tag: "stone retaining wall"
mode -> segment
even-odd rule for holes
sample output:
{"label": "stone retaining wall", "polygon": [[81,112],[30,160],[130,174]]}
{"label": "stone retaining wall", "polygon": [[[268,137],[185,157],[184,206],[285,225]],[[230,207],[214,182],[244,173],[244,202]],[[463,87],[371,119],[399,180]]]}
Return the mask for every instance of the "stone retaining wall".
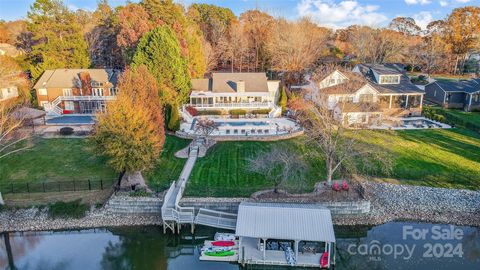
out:
{"label": "stone retaining wall", "polygon": [[[188,207],[193,207],[197,210],[200,208],[206,208],[212,210],[234,213],[238,212],[238,208],[239,204],[243,201],[250,201],[250,199],[244,198],[182,198],[180,202],[181,206]],[[321,206],[325,207],[331,210],[332,215],[355,215],[366,214],[370,212],[371,206],[370,201],[366,200],[360,200],[362,201],[350,202],[333,202],[315,203]],[[266,201],[260,201],[263,202],[268,202]]]}
{"label": "stone retaining wall", "polygon": [[[251,135],[245,136],[239,135],[233,136],[235,135],[229,136],[211,136],[214,140],[219,141],[272,141],[285,140],[300,136],[304,134],[304,130],[300,130],[290,133],[286,134],[272,135],[263,135],[265,136]],[[184,132],[178,131],[174,134],[178,137],[186,139],[194,139],[197,135],[190,134]]]}

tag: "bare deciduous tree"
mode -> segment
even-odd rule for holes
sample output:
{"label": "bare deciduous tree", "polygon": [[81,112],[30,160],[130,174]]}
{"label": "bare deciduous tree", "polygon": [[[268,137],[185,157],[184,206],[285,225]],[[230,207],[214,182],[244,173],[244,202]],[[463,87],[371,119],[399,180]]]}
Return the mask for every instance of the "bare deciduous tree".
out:
{"label": "bare deciduous tree", "polygon": [[29,132],[21,130],[24,122],[24,117],[15,112],[19,107],[15,105],[14,101],[4,101],[0,103],[0,159],[17,152],[25,150],[31,147],[31,144],[22,145],[20,144],[31,137]]}
{"label": "bare deciduous tree", "polygon": [[304,180],[304,176],[307,170],[307,167],[302,157],[288,150],[287,148],[273,148],[266,152],[260,154],[254,158],[249,160],[248,167],[250,171],[261,174],[274,185],[274,192],[278,194],[278,189],[284,186],[288,181],[296,181],[295,185],[301,185]]}
{"label": "bare deciduous tree", "polygon": [[198,118],[195,125],[195,133],[205,139],[205,145],[208,145],[209,141],[208,143],[209,138],[214,131],[218,130],[219,124],[213,120],[206,118]]}
{"label": "bare deciduous tree", "polygon": [[393,164],[392,158],[386,150],[374,145],[363,143],[360,129],[350,129],[343,126],[339,119],[335,118],[330,110],[324,106],[319,106],[307,101],[293,100],[292,102],[304,103],[293,107],[301,109],[296,118],[302,122],[307,135],[307,143],[312,146],[312,155],[325,159],[326,177],[327,183],[330,185],[336,172],[342,171],[349,174],[355,174],[360,173],[361,169],[380,169],[383,173],[388,174],[391,172]]}
{"label": "bare deciduous tree", "polygon": [[270,51],[272,55],[272,63],[274,69],[292,74],[301,72],[310,67],[320,58],[327,48],[327,42],[331,34],[328,29],[320,27],[314,23],[307,19],[302,19],[297,22],[289,22],[285,20],[278,20],[273,30],[273,38],[268,45]]}

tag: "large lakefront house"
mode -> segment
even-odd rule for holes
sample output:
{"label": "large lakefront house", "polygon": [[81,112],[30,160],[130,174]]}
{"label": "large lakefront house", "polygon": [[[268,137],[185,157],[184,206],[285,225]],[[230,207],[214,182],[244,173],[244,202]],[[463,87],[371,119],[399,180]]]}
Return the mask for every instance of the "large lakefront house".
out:
{"label": "large lakefront house", "polygon": [[381,123],[384,118],[389,117],[421,116],[421,112],[424,92],[411,83],[409,79],[400,67],[393,64],[359,64],[351,71],[342,71],[337,70],[322,79],[311,95],[313,100],[323,106],[327,106],[329,110],[333,111],[336,117],[346,125],[358,124],[365,125],[377,124]]}
{"label": "large lakefront house", "polygon": [[117,77],[121,71],[110,69],[56,69],[54,70],[46,70],[42,75],[34,87],[39,105],[42,106],[49,115],[77,114],[90,115],[100,111],[105,111],[107,102],[114,100],[117,93]]}
{"label": "large lakefront house", "polygon": [[451,81],[441,80],[430,83],[425,87],[426,97],[428,100],[443,106],[443,107],[448,108],[462,109],[466,111],[480,110],[480,79],[467,80]]}
{"label": "large lakefront house", "polygon": [[271,110],[276,108],[276,104],[279,94],[280,81],[276,80],[268,80],[265,73],[212,73],[210,78],[192,80],[192,90],[190,96],[189,105],[198,110],[213,110],[226,111],[234,109],[243,109],[247,110],[266,109]]}

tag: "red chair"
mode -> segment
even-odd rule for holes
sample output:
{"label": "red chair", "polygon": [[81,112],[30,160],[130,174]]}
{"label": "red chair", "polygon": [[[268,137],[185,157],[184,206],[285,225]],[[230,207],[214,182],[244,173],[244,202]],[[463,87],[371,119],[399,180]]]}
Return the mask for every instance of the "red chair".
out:
{"label": "red chair", "polygon": [[333,182],[332,189],[336,191],[340,191],[340,187],[338,183],[336,181],[334,184]]}
{"label": "red chair", "polygon": [[346,191],[350,190],[349,189],[349,186],[346,181],[343,181],[342,184],[342,189]]}

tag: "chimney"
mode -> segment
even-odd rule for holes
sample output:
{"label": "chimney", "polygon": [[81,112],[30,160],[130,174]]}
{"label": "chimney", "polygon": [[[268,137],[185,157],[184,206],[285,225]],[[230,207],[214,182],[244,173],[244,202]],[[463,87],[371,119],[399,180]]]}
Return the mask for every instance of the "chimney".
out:
{"label": "chimney", "polygon": [[245,82],[242,80],[236,82],[236,87],[237,93],[244,93],[245,91]]}

